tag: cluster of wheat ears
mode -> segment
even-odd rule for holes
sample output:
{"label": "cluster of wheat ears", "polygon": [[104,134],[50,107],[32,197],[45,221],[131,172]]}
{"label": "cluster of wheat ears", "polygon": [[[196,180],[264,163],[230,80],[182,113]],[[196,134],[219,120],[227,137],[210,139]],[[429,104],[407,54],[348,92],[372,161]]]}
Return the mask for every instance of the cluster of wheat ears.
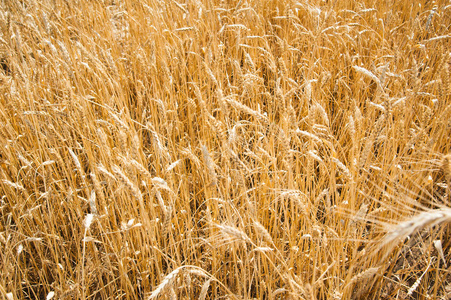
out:
{"label": "cluster of wheat ears", "polygon": [[451,299],[451,204],[451,69],[451,1],[293,0],[1,0],[0,11],[0,297],[7,299],[422,299]]}

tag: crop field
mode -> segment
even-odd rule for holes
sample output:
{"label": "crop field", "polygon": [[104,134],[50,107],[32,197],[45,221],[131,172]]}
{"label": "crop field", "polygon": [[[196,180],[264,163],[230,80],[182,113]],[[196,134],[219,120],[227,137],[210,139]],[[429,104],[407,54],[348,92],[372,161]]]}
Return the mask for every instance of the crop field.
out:
{"label": "crop field", "polygon": [[0,299],[372,299],[451,299],[451,1],[354,0],[0,0]]}

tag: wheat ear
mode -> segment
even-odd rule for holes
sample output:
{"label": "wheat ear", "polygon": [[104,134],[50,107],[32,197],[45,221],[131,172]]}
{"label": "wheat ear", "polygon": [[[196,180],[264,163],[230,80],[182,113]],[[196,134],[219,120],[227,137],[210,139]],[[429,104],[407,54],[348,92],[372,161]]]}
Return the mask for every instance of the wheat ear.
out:
{"label": "wheat ear", "polygon": [[392,228],[386,235],[383,239],[381,245],[382,247],[387,246],[391,249],[395,246],[397,242],[422,229],[428,227],[430,227],[444,223],[451,222],[451,208],[442,208],[440,209],[434,209],[422,212],[400,223]]}

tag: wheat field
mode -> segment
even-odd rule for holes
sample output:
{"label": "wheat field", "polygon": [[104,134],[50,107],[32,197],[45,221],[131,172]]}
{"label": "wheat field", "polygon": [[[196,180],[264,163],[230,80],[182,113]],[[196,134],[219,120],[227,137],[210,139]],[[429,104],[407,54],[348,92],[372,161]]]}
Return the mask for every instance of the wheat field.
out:
{"label": "wheat field", "polygon": [[293,0],[1,0],[0,11],[0,298],[8,299],[451,299],[451,204],[451,1]]}

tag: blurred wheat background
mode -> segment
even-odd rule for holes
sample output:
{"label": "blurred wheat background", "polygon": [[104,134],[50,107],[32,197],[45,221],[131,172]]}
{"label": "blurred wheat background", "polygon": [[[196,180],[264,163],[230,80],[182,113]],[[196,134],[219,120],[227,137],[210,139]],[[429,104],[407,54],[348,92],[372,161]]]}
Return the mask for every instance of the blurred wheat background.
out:
{"label": "blurred wheat background", "polygon": [[451,299],[450,248],[451,121],[450,48],[451,1],[251,0],[167,0],[2,0],[0,6],[0,293],[4,299],[439,299]]}

